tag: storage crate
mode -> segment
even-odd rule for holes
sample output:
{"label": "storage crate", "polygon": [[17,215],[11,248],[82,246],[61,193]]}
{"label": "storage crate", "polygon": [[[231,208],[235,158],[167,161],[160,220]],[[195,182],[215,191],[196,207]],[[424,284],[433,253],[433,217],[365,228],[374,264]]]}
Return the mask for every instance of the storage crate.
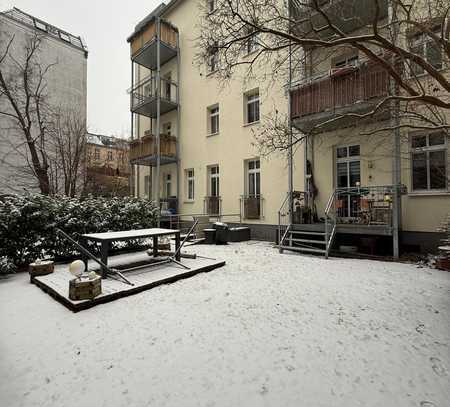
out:
{"label": "storage crate", "polygon": [[101,278],[102,277],[98,276],[93,279],[89,279],[85,278],[79,279],[77,278],[70,280],[69,287],[69,298],[72,300],[84,300],[93,299],[102,293]]}

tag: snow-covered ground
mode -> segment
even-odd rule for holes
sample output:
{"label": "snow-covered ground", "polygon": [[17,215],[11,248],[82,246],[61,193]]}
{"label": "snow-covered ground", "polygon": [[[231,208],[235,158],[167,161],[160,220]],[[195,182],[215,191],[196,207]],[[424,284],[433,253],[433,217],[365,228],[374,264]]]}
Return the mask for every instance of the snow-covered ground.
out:
{"label": "snow-covered ground", "polygon": [[197,246],[188,250],[207,256],[226,259],[227,266],[209,273],[200,275],[74,314],[29,283],[27,275],[18,275],[0,282],[0,405],[5,407],[26,406],[60,407],[171,406],[295,406],[318,407],[388,406],[445,407],[450,406],[450,273],[411,265],[359,260],[325,259],[288,254],[281,255],[267,243],[250,242],[225,246]]}

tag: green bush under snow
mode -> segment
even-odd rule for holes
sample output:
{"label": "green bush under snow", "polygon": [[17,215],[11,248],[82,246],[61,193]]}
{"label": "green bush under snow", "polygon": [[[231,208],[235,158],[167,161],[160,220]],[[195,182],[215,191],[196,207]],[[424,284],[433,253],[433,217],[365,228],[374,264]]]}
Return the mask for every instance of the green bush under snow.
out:
{"label": "green bush under snow", "polygon": [[11,264],[18,266],[26,265],[38,258],[57,258],[73,256],[76,252],[73,246],[56,234],[56,228],[62,229],[78,242],[81,234],[154,227],[156,225],[158,213],[156,206],[150,201],[131,197],[109,198],[95,198],[91,197],[83,198],[53,197],[36,194],[23,196],[15,195],[7,196],[0,198],[0,258],[3,258],[4,270],[11,270]]}

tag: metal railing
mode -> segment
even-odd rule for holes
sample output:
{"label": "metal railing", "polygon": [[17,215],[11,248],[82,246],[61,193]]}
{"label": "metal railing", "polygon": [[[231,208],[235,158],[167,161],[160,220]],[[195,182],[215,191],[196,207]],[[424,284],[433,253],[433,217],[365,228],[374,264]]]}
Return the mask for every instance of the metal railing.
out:
{"label": "metal railing", "polygon": [[204,211],[206,214],[213,215],[220,215],[222,211],[222,200],[220,196],[206,196],[204,199]]}
{"label": "metal railing", "polygon": [[337,219],[335,209],[336,194],[336,190],[334,190],[327,203],[325,210],[325,239],[326,245],[325,252],[325,258],[328,258],[336,233],[337,225]]}
{"label": "metal railing", "polygon": [[[157,80],[156,76],[148,76],[134,85],[128,92],[131,97],[131,109],[134,110],[143,105],[150,102],[156,98],[158,93]],[[160,99],[177,104],[179,99],[178,83],[168,79],[160,78]]]}
{"label": "metal railing", "polygon": [[240,202],[241,211],[244,219],[253,220],[259,220],[264,218],[263,206],[264,198],[260,195],[241,195]]}

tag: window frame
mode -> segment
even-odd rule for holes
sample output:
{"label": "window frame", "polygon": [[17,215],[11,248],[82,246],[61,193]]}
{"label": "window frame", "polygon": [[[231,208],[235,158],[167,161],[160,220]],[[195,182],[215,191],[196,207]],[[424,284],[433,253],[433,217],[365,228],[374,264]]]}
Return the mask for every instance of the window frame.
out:
{"label": "window frame", "polygon": [[[254,91],[247,92],[244,96],[245,121],[244,125],[250,125],[259,123],[261,118],[261,103],[259,89],[255,89]],[[257,102],[257,119],[252,121],[249,120],[250,114],[249,115],[250,106],[256,104]],[[255,114],[254,112],[255,116],[256,118],[256,112]]]}
{"label": "window frame", "polygon": [[[246,160],[246,173],[245,194],[249,197],[261,197],[261,162],[260,158],[256,158],[252,159]],[[251,185],[250,179],[252,175],[254,178],[254,191],[250,191],[250,183]],[[253,164],[253,168],[251,168],[251,164]],[[259,194],[257,192],[259,188]]]}
{"label": "window frame", "polygon": [[[448,160],[448,137],[444,132],[440,132],[432,131],[434,132],[424,133],[422,132],[411,134],[409,138],[411,168],[410,173],[410,184],[412,193],[437,193],[448,192],[449,188],[449,180],[448,171],[449,165]],[[445,188],[431,188],[431,168],[430,153],[432,152],[444,152],[445,162]],[[425,163],[427,183],[427,188],[414,188],[414,154],[425,154]],[[442,134],[444,138],[444,144],[430,145],[430,136],[436,134]],[[426,143],[425,147],[413,147],[413,140],[417,137],[425,137]]]}
{"label": "window frame", "polygon": [[[214,136],[219,134],[220,132],[220,108],[218,103],[207,108],[208,114],[208,120],[207,135],[210,136]],[[215,128],[216,131],[213,131],[214,126]]]}
{"label": "window frame", "polygon": [[[438,71],[445,69],[445,62],[443,53],[441,48],[435,42],[432,38],[425,33],[421,33],[410,37],[409,42],[409,50],[410,52],[418,55],[433,66]],[[428,52],[430,44],[438,47],[440,58],[440,67],[432,64],[429,60],[429,56]],[[409,73],[410,77],[418,76],[422,76],[428,73],[421,67],[411,62],[409,68]],[[441,30],[441,26],[433,28],[432,32],[440,36]],[[420,53],[415,51],[420,47]],[[415,71],[418,67],[421,71]]]}
{"label": "window frame", "polygon": [[[195,199],[195,172],[194,168],[190,168],[185,170],[186,182],[186,200],[189,202],[193,202]],[[192,190],[191,189],[190,185],[191,185],[192,182]]]}
{"label": "window frame", "polygon": [[[208,166],[208,196],[213,197],[220,197],[220,169],[218,164],[214,164],[216,165],[212,165]],[[216,194],[213,194],[213,184],[215,184]]]}

